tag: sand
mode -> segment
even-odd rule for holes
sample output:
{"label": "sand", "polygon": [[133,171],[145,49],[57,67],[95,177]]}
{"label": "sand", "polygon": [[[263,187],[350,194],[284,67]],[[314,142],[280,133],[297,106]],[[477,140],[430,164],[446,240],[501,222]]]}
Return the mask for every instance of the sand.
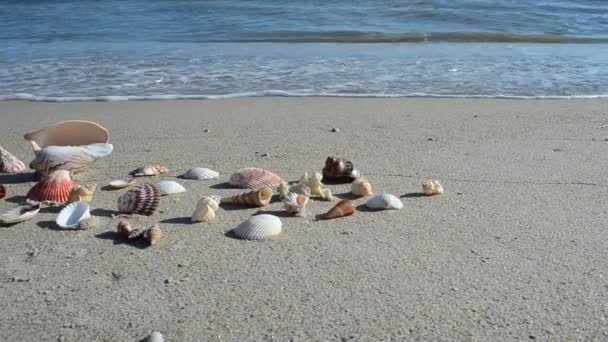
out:
{"label": "sand", "polygon": [[[58,209],[48,208],[28,223],[0,228],[0,341],[138,341],[154,330],[162,331],[166,341],[341,341],[416,340],[454,341],[527,340],[563,341],[608,339],[608,234],[607,223],[608,151],[608,100],[375,99],[296,98],[245,98],[228,100],[95,103],[56,103],[0,102],[0,144],[28,163],[34,157],[22,134],[65,119],[95,120],[109,129],[115,152],[95,164],[94,170],[74,177],[79,183],[96,182],[101,187],[141,165],[161,164],[172,168],[171,174],[148,179],[153,183],[169,179],[183,184],[189,192],[162,198],[161,211],[150,217],[132,217],[132,225],[146,226],[159,222],[165,235],[159,246],[146,248],[144,243],[128,244],[116,236],[116,199],[123,191],[97,190],[91,207],[101,226],[87,231],[60,230],[53,222]],[[189,216],[202,195],[239,193],[223,185],[235,170],[251,165],[269,169],[289,180],[297,180],[304,171],[320,170],[328,154],[349,158],[371,181],[376,192],[384,191],[400,196],[406,207],[398,211],[369,212],[363,209],[364,199],[354,200],[361,210],[351,217],[329,221],[315,220],[337,202],[311,202],[308,218],[286,217],[279,202],[260,210],[282,217],[284,232],[274,240],[261,242],[241,241],[225,233],[260,209],[220,210],[218,223],[190,225]],[[14,207],[33,184],[32,173],[0,176],[0,183],[9,184],[9,198],[0,201],[0,210]],[[221,178],[210,181],[183,180],[174,178],[195,165],[221,171]],[[422,179],[440,179],[447,194],[431,198],[418,196]],[[349,184],[329,186],[341,198],[349,198]]]}

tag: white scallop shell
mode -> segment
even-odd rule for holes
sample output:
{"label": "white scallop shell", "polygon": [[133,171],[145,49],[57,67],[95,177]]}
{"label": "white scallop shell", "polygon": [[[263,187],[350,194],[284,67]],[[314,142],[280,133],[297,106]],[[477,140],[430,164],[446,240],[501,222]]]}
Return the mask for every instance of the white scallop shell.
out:
{"label": "white scallop shell", "polygon": [[372,197],[366,202],[366,206],[371,209],[394,209],[398,210],[403,208],[403,204],[401,200],[392,194],[381,193]]}
{"label": "white scallop shell", "polygon": [[136,180],[133,179],[129,180],[121,179],[117,179],[119,180],[114,180],[109,183],[109,186],[115,189],[121,189],[126,188],[136,183]]}
{"label": "white scallop shell", "polygon": [[157,184],[157,187],[162,195],[169,195],[179,193],[186,192],[186,190],[183,186],[178,183],[174,181],[162,181]]}
{"label": "white scallop shell", "polygon": [[216,178],[219,176],[219,172],[206,168],[199,167],[195,167],[190,169],[185,173],[181,176],[184,178],[188,179],[203,180],[207,180],[211,179]]}
{"label": "white scallop shell", "polygon": [[252,240],[262,240],[279,234],[282,229],[282,224],[279,218],[275,216],[267,214],[260,214],[252,217],[238,225],[233,231],[236,236],[243,239]]}
{"label": "white scallop shell", "polygon": [[31,205],[25,205],[19,206],[15,208],[0,215],[0,223],[5,224],[13,224],[26,221],[34,217],[38,213],[40,209],[40,205],[38,204],[33,206]]}
{"label": "white scallop shell", "polygon": [[80,222],[83,220],[90,218],[90,208],[88,204],[84,202],[73,202],[65,207],[58,215],[56,219],[57,225],[63,228],[74,228],[78,227]]}

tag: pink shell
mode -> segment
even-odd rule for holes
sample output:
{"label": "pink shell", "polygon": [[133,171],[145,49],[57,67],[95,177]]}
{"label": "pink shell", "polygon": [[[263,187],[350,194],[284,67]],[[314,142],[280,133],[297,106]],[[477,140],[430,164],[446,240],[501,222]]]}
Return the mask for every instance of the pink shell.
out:
{"label": "pink shell", "polygon": [[13,155],[0,147],[0,173],[19,173],[24,171],[26,167],[24,163]]}
{"label": "pink shell", "polygon": [[130,214],[139,214],[149,216],[153,214],[159,205],[160,197],[160,192],[154,185],[146,183],[147,184],[140,185],[133,188],[118,198],[118,208],[120,212]]}
{"label": "pink shell", "polygon": [[243,188],[260,189],[266,187],[275,187],[280,185],[283,180],[277,175],[269,171],[263,169],[252,167],[244,168],[239,170],[230,177],[230,183],[231,185]]}
{"label": "pink shell", "polygon": [[28,202],[32,203],[44,202],[61,204],[68,201],[70,192],[77,184],[70,178],[69,171],[65,170],[58,170],[43,178],[29,190],[26,196]]}

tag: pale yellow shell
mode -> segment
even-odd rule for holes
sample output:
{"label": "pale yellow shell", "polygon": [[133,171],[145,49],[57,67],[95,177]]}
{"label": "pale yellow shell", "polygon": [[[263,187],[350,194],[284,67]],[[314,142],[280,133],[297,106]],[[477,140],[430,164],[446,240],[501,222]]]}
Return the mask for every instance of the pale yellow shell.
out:
{"label": "pale yellow shell", "polygon": [[146,238],[152,246],[157,244],[160,240],[162,236],[162,232],[159,225],[155,223],[155,225],[146,230],[145,235]]}
{"label": "pale yellow shell", "polygon": [[216,216],[216,212],[219,208],[220,198],[219,196],[205,196],[199,201],[195,210],[191,218],[191,222],[210,222],[214,220]]}
{"label": "pale yellow shell", "polygon": [[94,184],[79,185],[73,188],[70,192],[68,200],[68,203],[81,201],[83,202],[90,203],[92,199],[93,194],[95,191],[98,184]]}
{"label": "pale yellow shell", "polygon": [[427,180],[422,183],[422,191],[425,195],[430,196],[443,194],[444,190],[441,184],[436,180]]}
{"label": "pale yellow shell", "polygon": [[371,183],[366,179],[362,177],[360,177],[355,180],[351,185],[351,192],[355,195],[364,197],[373,194],[372,189]]}

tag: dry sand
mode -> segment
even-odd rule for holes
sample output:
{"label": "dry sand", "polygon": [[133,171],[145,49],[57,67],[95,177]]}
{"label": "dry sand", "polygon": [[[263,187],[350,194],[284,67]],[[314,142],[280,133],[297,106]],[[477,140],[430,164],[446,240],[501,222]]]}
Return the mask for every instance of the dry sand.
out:
{"label": "dry sand", "polygon": [[[159,221],[165,235],[160,245],[146,249],[143,244],[129,244],[116,237],[116,199],[122,192],[97,190],[92,206],[102,225],[90,231],[60,231],[54,224],[56,209],[48,208],[30,222],[0,229],[0,341],[137,341],[156,329],[164,333],[166,341],[455,340],[540,340],[557,341],[608,340],[608,236],[607,217],[608,157],[608,101],[604,100],[359,99],[307,98],[247,98],[230,100],[97,103],[0,102],[0,144],[27,162],[34,157],[22,134],[67,118],[99,121],[111,131],[115,152],[96,163],[94,170],[76,177],[77,182],[95,181],[101,186],[143,164],[163,164],[175,171],[166,176],[150,178],[150,183],[173,178],[194,165],[220,170],[221,178],[211,181],[178,180],[189,192],[162,199],[161,211],[150,217],[132,217],[132,224],[145,226]],[[276,240],[261,242],[240,241],[224,234],[258,209],[222,210],[217,224],[189,224],[188,218],[201,195],[238,193],[221,185],[239,167],[256,166],[270,169],[290,180],[297,180],[304,171],[320,170],[328,154],[350,158],[372,182],[376,191],[386,191],[402,197],[405,207],[401,211],[358,212],[352,217],[330,221],[317,221],[314,216],[325,212],[335,203],[312,202],[308,218],[284,217],[279,202],[262,209],[280,216],[285,230]],[[0,175],[0,183],[9,184],[10,196],[0,202],[0,210],[15,206],[33,183],[30,175]],[[417,197],[422,179],[440,179],[448,193],[435,198]],[[349,185],[330,185],[339,197],[348,197]]]}

